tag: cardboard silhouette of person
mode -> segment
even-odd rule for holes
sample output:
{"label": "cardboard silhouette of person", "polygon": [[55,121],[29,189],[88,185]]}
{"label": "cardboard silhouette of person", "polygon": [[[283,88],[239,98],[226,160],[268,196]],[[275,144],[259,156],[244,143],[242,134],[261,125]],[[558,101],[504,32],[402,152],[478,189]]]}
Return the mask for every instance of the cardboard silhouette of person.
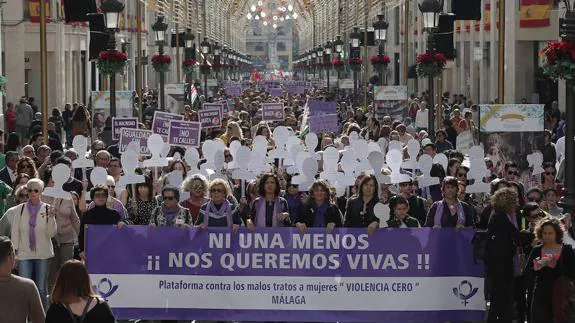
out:
{"label": "cardboard silhouette of person", "polygon": [[157,134],[151,134],[147,141],[147,147],[151,154],[151,158],[144,161],[143,164],[146,167],[164,167],[168,166],[168,160],[161,155],[164,149],[165,144],[163,139],[161,135]]}
{"label": "cardboard silhouette of person", "polygon": [[387,221],[390,219],[390,210],[389,205],[388,205],[381,203],[377,203],[374,207],[373,211],[375,216],[379,219],[379,227],[382,228],[388,227]]}
{"label": "cardboard silhouette of person", "polygon": [[[482,146],[474,146],[468,149],[469,167],[468,179],[474,180],[472,185],[468,185],[466,188],[466,193],[483,193],[490,192],[491,189],[490,184],[483,181],[484,177],[489,176],[489,171],[486,165],[484,155],[484,150]],[[542,157],[541,160],[542,163]]]}
{"label": "cardboard silhouette of person", "polygon": [[86,155],[88,147],[88,142],[86,137],[82,135],[78,135],[74,137],[72,144],[74,151],[77,153],[78,157],[76,160],[72,161],[72,168],[89,168],[94,167],[94,161],[87,158]]}
{"label": "cardboard silhouette of person", "polygon": [[121,186],[125,187],[126,185],[131,184],[144,183],[146,178],[142,175],[138,175],[135,171],[138,166],[138,154],[131,150],[128,150],[122,154],[121,159],[122,164],[124,173],[120,178],[120,182]]}
{"label": "cardboard silhouette of person", "polygon": [[529,164],[530,165],[528,166],[533,168],[532,172],[532,176],[538,175],[544,172],[543,166],[542,168],[544,157],[543,159],[543,154],[539,151],[535,151],[531,154],[527,155],[527,160]]}
{"label": "cardboard silhouette of person", "polygon": [[46,187],[41,195],[67,200],[71,200],[72,198],[70,192],[64,190],[63,186],[67,181],[70,176],[71,169],[67,165],[63,164],[56,164],[52,169],[52,179],[54,183],[54,187]]}
{"label": "cardboard silhouette of person", "polygon": [[437,177],[432,177],[430,173],[433,165],[433,160],[430,155],[424,154],[419,157],[419,167],[422,173],[422,175],[418,177],[418,186],[421,188],[440,184],[440,179]]}

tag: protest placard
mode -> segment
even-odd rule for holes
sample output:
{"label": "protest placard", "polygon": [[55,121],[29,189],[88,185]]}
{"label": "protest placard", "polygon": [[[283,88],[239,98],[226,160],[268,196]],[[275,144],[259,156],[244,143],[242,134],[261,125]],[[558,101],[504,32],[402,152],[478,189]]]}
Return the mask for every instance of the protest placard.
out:
{"label": "protest placard", "polygon": [[112,118],[112,127],[113,139],[115,140],[120,140],[121,130],[124,128],[136,129],[138,125],[138,121],[137,118],[125,117],[116,117]]}
{"label": "protest placard", "polygon": [[310,115],[315,116],[313,115],[335,114],[337,113],[337,107],[336,102],[330,102],[314,100],[310,100],[309,102],[310,108]]}
{"label": "protest placard", "polygon": [[262,103],[262,120],[265,121],[283,121],[284,119],[284,105],[281,103]]}
{"label": "protest placard", "polygon": [[171,120],[170,122],[168,138],[168,144],[177,146],[181,146],[194,147],[199,148],[200,142],[201,123],[198,122]]}
{"label": "protest placard", "polygon": [[198,111],[198,117],[201,124],[202,129],[206,129],[210,128],[221,127],[222,121],[222,116],[223,104],[204,104],[204,109]]}
{"label": "protest placard", "polygon": [[145,156],[149,156],[150,154],[147,143],[147,140],[152,133],[153,132],[149,130],[135,129],[123,128],[121,134],[119,144],[119,152],[124,153],[127,147],[131,142],[136,141],[140,148],[140,154]]}
{"label": "protest placard", "polygon": [[320,115],[310,116],[309,119],[310,132],[314,133],[327,132],[338,132],[339,128],[338,123],[338,118],[337,114],[328,114],[324,115]]}
{"label": "protest placard", "polygon": [[167,137],[169,128],[169,120],[183,120],[184,117],[182,115],[174,114],[166,112],[159,111],[155,111],[153,120],[152,125],[152,132]]}

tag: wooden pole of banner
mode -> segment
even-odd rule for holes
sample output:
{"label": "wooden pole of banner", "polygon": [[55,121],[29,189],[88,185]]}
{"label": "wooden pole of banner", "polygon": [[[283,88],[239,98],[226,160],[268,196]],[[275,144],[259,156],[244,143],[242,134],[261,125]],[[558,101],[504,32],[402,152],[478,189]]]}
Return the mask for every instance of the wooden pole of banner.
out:
{"label": "wooden pole of banner", "polygon": [[144,122],[143,118],[142,103],[142,85],[143,81],[142,54],[142,7],[142,3],[138,0],[136,2],[137,39],[136,42],[136,51],[137,49],[136,58],[136,69],[135,73],[136,77],[136,90],[138,98],[137,107],[138,105],[138,116],[139,122]]}
{"label": "wooden pole of banner", "polygon": [[43,0],[41,0],[40,3],[39,14],[40,12],[40,51],[41,89],[41,101],[42,123],[42,130],[44,138],[48,139],[48,95],[47,64],[47,36],[46,32],[47,30],[46,17],[47,19],[46,5],[47,3]]}

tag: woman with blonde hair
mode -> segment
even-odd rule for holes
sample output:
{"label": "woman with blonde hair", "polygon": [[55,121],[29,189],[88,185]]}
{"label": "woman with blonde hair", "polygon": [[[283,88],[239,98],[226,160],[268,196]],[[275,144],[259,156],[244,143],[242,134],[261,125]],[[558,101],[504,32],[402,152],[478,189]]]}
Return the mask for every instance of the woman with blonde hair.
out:
{"label": "woman with blonde hair", "polygon": [[209,188],[210,200],[201,207],[199,216],[197,220],[197,225],[203,230],[209,227],[231,227],[234,232],[238,232],[242,222],[239,213],[235,211],[234,205],[229,201],[228,197],[231,193],[231,189],[228,183],[222,179],[215,179],[210,182]]}
{"label": "woman with blonde hair", "polygon": [[89,323],[116,323],[113,313],[107,303],[96,295],[92,289],[92,284],[88,273],[84,263],[76,260],[69,260],[63,264],[58,275],[54,288],[51,295],[51,303],[46,315],[45,323],[74,323],[78,322]]}
{"label": "woman with blonde hair", "polygon": [[188,209],[192,218],[192,223],[195,224],[197,223],[200,213],[200,208],[208,202],[209,190],[209,184],[207,180],[203,175],[199,174],[195,174],[188,178],[186,178],[182,184],[181,189],[184,192],[189,192],[189,198],[181,202],[180,205]]}
{"label": "woman with blonde hair", "polygon": [[226,132],[219,137],[219,139],[223,141],[227,147],[230,143],[230,139],[233,137],[238,137],[241,141],[243,138],[243,134],[240,126],[237,122],[233,121],[229,121],[227,124]]}

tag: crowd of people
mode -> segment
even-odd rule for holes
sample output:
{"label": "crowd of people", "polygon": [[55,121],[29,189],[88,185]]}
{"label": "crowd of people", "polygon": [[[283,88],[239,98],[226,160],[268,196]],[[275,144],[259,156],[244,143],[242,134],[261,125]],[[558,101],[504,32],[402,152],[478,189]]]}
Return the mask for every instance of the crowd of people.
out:
{"label": "crowd of people", "polygon": [[[120,228],[133,225],[188,227],[227,227],[236,232],[245,227],[251,231],[264,227],[295,227],[303,234],[310,228],[324,228],[328,233],[337,227],[365,228],[369,234],[383,226],[393,229],[426,227],[486,230],[488,237],[485,249],[486,279],[486,297],[490,303],[487,322],[530,322],[537,323],[566,322],[568,311],[558,311],[556,304],[563,301],[568,292],[558,286],[575,276],[574,231],[571,214],[563,210],[558,202],[563,193],[561,178],[557,173],[554,142],[563,135],[565,122],[554,103],[546,113],[545,147],[554,148],[545,152],[544,173],[534,181],[520,181],[518,161],[510,160],[503,163],[489,156],[484,159],[489,173],[482,181],[490,184],[491,192],[466,194],[466,186],[471,185],[469,160],[457,149],[457,135],[468,129],[477,135],[478,107],[461,95],[445,94],[443,105],[444,127],[431,134],[427,132],[428,119],[427,94],[411,97],[401,118],[377,117],[373,103],[363,108],[346,91],[313,89],[305,94],[274,97],[253,85],[236,97],[228,96],[222,87],[211,97],[200,96],[193,106],[185,106],[184,120],[196,121],[203,103],[229,100],[230,110],[219,127],[201,131],[201,140],[221,140],[225,146],[223,153],[226,164],[234,160],[229,147],[235,142],[250,147],[257,136],[266,137],[269,151],[275,147],[274,128],[283,125],[303,141],[310,130],[305,123],[308,99],[337,102],[340,132],[318,134],[318,145],[308,150],[321,151],[331,147],[344,152],[355,137],[375,142],[381,138],[400,141],[405,147],[410,140],[419,140],[422,155],[434,157],[441,152],[448,157],[448,165],[433,164],[431,176],[440,177],[440,184],[420,188],[415,172],[401,183],[391,184],[368,172],[358,176],[346,194],[340,195],[330,182],[317,176],[309,187],[300,187],[281,164],[270,159],[271,170],[246,183],[232,178],[230,169],[224,169],[211,181],[184,161],[185,147],[172,147],[168,155],[169,165],[159,170],[143,167],[136,170],[146,179],[141,183],[119,187],[123,170],[118,142],[113,140],[111,117],[103,121],[100,113],[80,104],[67,104],[62,113],[54,108],[49,124],[50,138],[42,138],[39,112],[30,99],[22,98],[17,106],[8,103],[6,138],[0,165],[0,259],[0,322],[69,322],[82,316],[84,322],[113,322],[114,318],[108,305],[94,294],[83,262],[86,258],[85,225],[116,225]],[[89,179],[90,170],[74,169],[62,188],[71,194],[70,200],[42,195],[43,189],[54,186],[51,168],[62,163],[72,169],[72,162],[80,156],[70,145],[77,134],[92,138],[88,157],[109,173],[105,185],[92,185]],[[285,120],[280,122],[262,122],[261,103],[278,102],[284,105]],[[157,107],[157,91],[144,92],[142,129],[150,129],[154,111]],[[389,207],[389,220],[383,225],[374,208],[379,202]],[[183,177],[181,187],[170,183],[174,171]],[[384,168],[381,173],[388,176],[391,170]]]}

